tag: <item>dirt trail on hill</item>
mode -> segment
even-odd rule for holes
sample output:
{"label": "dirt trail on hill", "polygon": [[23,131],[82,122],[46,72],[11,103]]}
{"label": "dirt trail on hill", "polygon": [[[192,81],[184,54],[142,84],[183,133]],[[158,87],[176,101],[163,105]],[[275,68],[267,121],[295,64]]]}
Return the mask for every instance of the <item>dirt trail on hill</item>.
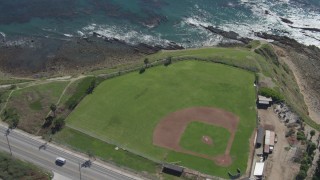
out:
{"label": "dirt trail on hill", "polygon": [[275,46],[274,47],[275,49],[280,56],[279,56],[289,67],[292,71],[300,90],[300,91],[304,98],[304,100],[308,108],[309,116],[313,121],[319,124],[320,124],[320,102],[318,102],[317,98],[314,97],[314,93],[308,85],[302,73],[300,72],[298,67],[293,63],[291,58],[290,58],[286,52],[286,51],[279,47]]}

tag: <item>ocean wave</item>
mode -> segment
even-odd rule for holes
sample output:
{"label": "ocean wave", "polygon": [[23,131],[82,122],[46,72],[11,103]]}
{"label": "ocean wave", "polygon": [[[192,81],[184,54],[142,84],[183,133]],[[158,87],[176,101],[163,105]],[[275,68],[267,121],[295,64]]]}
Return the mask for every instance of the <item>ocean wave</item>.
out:
{"label": "ocean wave", "polygon": [[6,38],[6,34],[2,32],[0,32],[0,35],[3,36],[4,40]]}
{"label": "ocean wave", "polygon": [[79,30],[78,29],[77,33],[80,37],[84,37],[85,35],[86,34],[81,31]]}
{"label": "ocean wave", "polygon": [[11,40],[7,41],[2,45],[5,46],[9,47],[16,46],[30,47],[30,48],[34,47],[32,43],[31,44],[29,39],[20,38],[22,39],[15,40]]}
{"label": "ocean wave", "polygon": [[[49,32],[54,35],[58,35],[60,38],[61,36],[71,38],[75,36],[71,35],[73,34],[60,32],[56,29],[44,28],[41,29],[44,31]],[[47,35],[48,38],[51,37]]]}
{"label": "ocean wave", "polygon": [[88,35],[92,35],[94,32],[108,38],[114,38],[125,42],[129,44],[135,45],[141,43],[145,43],[151,45],[159,45],[166,46],[170,44],[170,41],[162,38],[160,34],[150,35],[152,34],[147,34],[147,32],[140,32],[132,29],[132,27],[119,27],[114,25],[112,26],[108,25],[104,25],[90,24],[89,26],[83,27],[81,32]]}
{"label": "ocean wave", "polygon": [[69,34],[65,34],[67,33],[63,34],[64,36],[69,37],[73,37],[73,35]]}

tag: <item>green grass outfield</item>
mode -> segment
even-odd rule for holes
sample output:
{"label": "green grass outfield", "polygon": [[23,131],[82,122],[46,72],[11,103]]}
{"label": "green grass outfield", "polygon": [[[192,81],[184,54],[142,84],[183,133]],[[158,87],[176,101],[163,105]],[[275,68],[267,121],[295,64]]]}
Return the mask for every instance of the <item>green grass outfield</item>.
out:
{"label": "green grass outfield", "polygon": [[[149,69],[143,74],[139,74],[135,72],[105,81],[96,88],[93,94],[86,96],[66,120],[68,126],[83,130],[87,133],[101,138],[105,140],[115,142],[130,150],[156,160],[172,162],[179,161],[181,165],[195,169],[205,173],[223,177],[227,177],[227,172],[239,168],[244,172],[246,169],[249,152],[249,139],[254,129],[256,120],[255,103],[254,74],[240,69],[231,67],[224,65],[206,62],[188,61],[183,61],[171,65],[167,67],[160,66]],[[153,130],[160,120],[168,114],[181,109],[196,106],[219,107],[231,112],[240,117],[239,127],[232,147],[231,154],[235,161],[230,167],[226,168],[215,165],[212,161],[189,155],[178,153],[152,145]]]}
{"label": "green grass outfield", "polygon": [[[230,135],[230,134],[227,129],[220,127],[207,124],[199,122],[191,122],[187,127],[182,136],[180,140],[180,146],[186,150],[190,150],[197,153],[204,154],[212,156],[221,155],[223,155],[226,149]],[[205,136],[211,137],[213,143],[210,145],[206,144],[202,142],[202,136],[206,135]]]}

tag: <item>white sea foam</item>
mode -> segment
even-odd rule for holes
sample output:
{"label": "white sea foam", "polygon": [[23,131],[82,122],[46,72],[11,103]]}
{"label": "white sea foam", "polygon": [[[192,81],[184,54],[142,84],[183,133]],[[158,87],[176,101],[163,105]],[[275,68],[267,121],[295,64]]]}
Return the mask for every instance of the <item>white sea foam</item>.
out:
{"label": "white sea foam", "polygon": [[132,27],[122,27],[106,25],[101,25],[91,24],[87,26],[83,28],[82,27],[82,32],[86,34],[92,35],[93,33],[94,32],[108,38],[113,38],[121,40],[129,44],[136,45],[134,44],[143,43],[154,45],[160,45],[164,46],[168,45],[171,41],[162,38],[160,34],[151,35],[144,32],[140,32],[132,29]]}
{"label": "white sea foam", "polygon": [[[320,29],[320,13],[305,10],[291,4],[289,0],[270,1],[268,0],[240,0],[240,6],[244,6],[250,10],[253,15],[249,18],[247,13],[240,11],[236,15],[238,19],[242,19],[238,21],[232,20],[216,19],[220,17],[214,17],[212,13],[208,12],[201,8],[201,4],[195,4],[191,9],[191,14],[187,17],[182,18],[181,22],[173,26],[175,34],[161,34],[156,32],[156,30],[140,30],[141,28],[128,25],[122,27],[114,25],[110,25],[90,24],[76,32],[81,36],[91,34],[95,32],[109,38],[115,38],[131,44],[144,43],[155,45],[166,45],[171,42],[165,38],[168,37],[176,36],[179,42],[185,47],[189,47],[210,46],[215,45],[221,42],[225,42],[226,39],[219,35],[210,32],[202,27],[200,26],[213,26],[226,31],[233,31],[237,33],[242,37],[248,37],[254,39],[262,39],[255,36],[255,32],[266,32],[271,34],[275,33],[279,35],[285,35],[297,40],[299,42],[308,45],[313,45],[320,46],[320,33],[299,29],[300,27],[316,28]],[[291,26],[280,19],[285,18],[293,22]],[[238,6],[234,2],[228,6]],[[215,19],[219,20],[219,25],[215,20]],[[283,6],[288,8],[280,8]],[[289,27],[293,26],[297,28]]]}
{"label": "white sea foam", "polygon": [[[241,0],[242,4],[250,9],[251,9],[252,13],[260,19],[250,23],[246,23],[248,27],[256,31],[267,32],[272,33],[277,30],[279,35],[285,35],[297,40],[299,42],[306,45],[313,45],[320,46],[320,33],[302,30],[297,28],[305,27],[312,28],[316,28],[320,29],[320,14],[311,10],[299,8],[298,6],[292,4],[289,0],[274,1],[269,1],[263,0],[259,1]],[[240,31],[238,32],[244,36],[251,36],[246,33],[249,29],[245,27],[240,28],[238,27]],[[288,19],[294,23],[289,26],[286,22],[282,22],[280,14],[285,14],[284,18]],[[233,30],[236,25],[228,24],[229,28]],[[281,8],[284,3],[286,8]],[[268,11],[268,14],[265,14],[265,11]],[[291,26],[296,27],[296,28],[289,27]]]}
{"label": "white sea foam", "polygon": [[1,34],[5,40],[6,37],[6,34],[2,32],[0,32],[0,36]]}
{"label": "white sea foam", "polygon": [[24,39],[19,39],[21,40],[14,40],[6,41],[5,44],[7,46],[27,46],[32,47],[32,45],[30,45],[29,41]]}
{"label": "white sea foam", "polygon": [[67,33],[63,34],[64,36],[69,37],[73,37],[73,35],[69,34],[65,34]]}
{"label": "white sea foam", "polygon": [[200,17],[196,16],[192,16],[194,17],[189,17],[184,19],[183,22],[190,25],[199,26],[197,27],[204,26],[211,26],[212,24],[208,22],[204,21]]}
{"label": "white sea foam", "polygon": [[84,36],[86,35],[81,31],[79,29],[77,32],[79,36],[83,37]]}

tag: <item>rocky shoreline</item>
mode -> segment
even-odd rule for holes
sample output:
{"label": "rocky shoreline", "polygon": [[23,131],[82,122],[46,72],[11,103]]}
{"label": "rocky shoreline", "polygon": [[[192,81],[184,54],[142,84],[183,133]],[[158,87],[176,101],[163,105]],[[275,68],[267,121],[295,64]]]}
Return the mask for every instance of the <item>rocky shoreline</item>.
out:
{"label": "rocky shoreline", "polygon": [[168,43],[166,46],[156,45],[154,46],[142,43],[134,45],[125,42],[115,38],[109,38],[95,32],[91,37],[75,37],[71,39],[53,39],[38,37],[20,38],[20,41],[14,41],[10,42],[3,39],[0,43],[0,71],[2,72],[11,74],[15,76],[32,76],[37,77],[42,76],[46,76],[58,73],[82,73],[98,67],[103,67],[110,68],[120,64],[124,64],[134,62],[140,60],[143,55],[155,53],[163,49],[168,50],[172,50],[183,49],[183,47],[173,42]]}

